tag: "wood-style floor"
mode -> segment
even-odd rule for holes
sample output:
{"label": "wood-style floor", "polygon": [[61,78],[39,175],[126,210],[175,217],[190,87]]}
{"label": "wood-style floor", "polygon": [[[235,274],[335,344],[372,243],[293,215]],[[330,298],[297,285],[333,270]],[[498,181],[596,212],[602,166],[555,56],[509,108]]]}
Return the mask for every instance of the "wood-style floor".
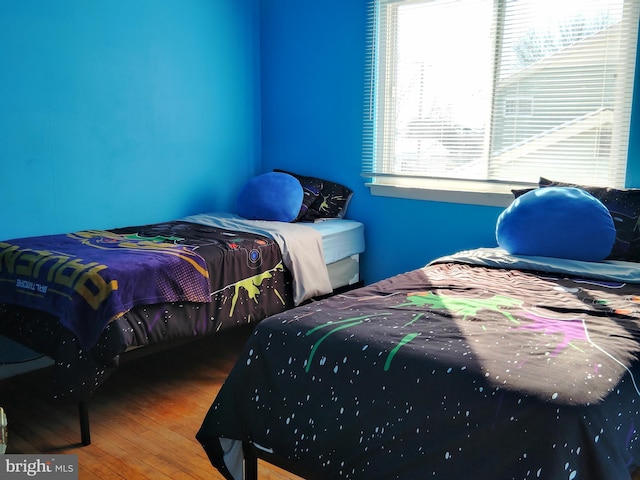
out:
{"label": "wood-style floor", "polygon": [[[32,454],[77,454],[80,480],[135,479],[170,480],[223,479],[210,463],[195,437],[205,415],[250,333],[249,329],[242,328],[136,359],[126,360],[98,391],[90,403],[91,445],[81,446],[76,405],[49,401],[50,369],[44,369],[0,381],[0,403],[7,415],[9,427],[7,453]],[[299,478],[273,466],[259,462],[260,479],[282,480]]]}
{"label": "wood-style floor", "polygon": [[[0,381],[0,405],[6,410],[9,426],[9,445],[6,453],[37,454],[78,454],[79,480],[138,479],[167,480],[222,479],[221,475],[212,467],[195,437],[205,415],[250,333],[249,329],[242,328],[168,350],[124,362],[116,372],[99,390],[90,404],[92,445],[81,447],[76,404],[50,403],[49,394],[50,371],[45,369]],[[300,478],[260,461],[259,472],[261,480],[291,480]],[[640,469],[631,479],[640,480]]]}

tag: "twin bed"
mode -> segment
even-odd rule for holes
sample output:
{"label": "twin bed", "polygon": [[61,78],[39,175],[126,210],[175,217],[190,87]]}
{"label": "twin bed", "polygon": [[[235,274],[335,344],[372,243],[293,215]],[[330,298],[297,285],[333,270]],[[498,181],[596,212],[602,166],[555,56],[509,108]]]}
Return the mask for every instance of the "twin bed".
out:
{"label": "twin bed", "polygon": [[477,250],[443,258],[426,267],[274,316],[259,324],[203,422],[198,437],[213,464],[228,478],[256,478],[255,458],[262,458],[307,479],[339,478],[343,479],[472,478],[485,479],[625,479],[640,463],[639,427],[640,423],[640,371],[636,359],[640,329],[640,273],[638,267],[611,262],[597,268],[585,262],[513,257],[500,250]]}
{"label": "twin bed", "polygon": [[[629,479],[640,464],[640,369],[637,358],[640,347],[640,269],[635,256],[640,214],[640,191],[619,192],[600,188],[602,202],[609,210],[602,228],[616,230],[605,249],[617,258],[590,260],[511,252],[501,248],[505,238],[498,235],[499,248],[480,248],[440,258],[422,268],[272,316],[257,325],[244,350],[205,417],[197,437],[215,467],[228,479],[256,479],[259,457],[307,479],[421,479],[432,478],[612,480]],[[584,193],[565,186],[529,194],[504,212],[497,225],[519,208],[518,216],[533,215],[534,222],[526,222],[510,233],[509,242],[525,231],[527,245],[534,235],[543,235],[549,250],[563,247],[562,242],[571,239],[567,255],[580,250],[590,256],[600,240],[582,236],[581,216],[552,218],[558,209],[571,209]],[[570,196],[569,205],[551,194]]]}
{"label": "twin bed", "polygon": [[141,347],[163,347],[244,324],[257,322],[270,315],[281,312],[320,296],[359,285],[359,256],[364,250],[364,226],[359,222],[338,218],[327,218],[317,222],[292,223],[246,219],[234,214],[216,213],[196,215],[169,222],[101,231],[86,231],[69,234],[0,241],[0,321],[1,334],[53,359],[53,398],[79,402],[82,442],[90,444],[87,400],[117,367],[123,353]]}

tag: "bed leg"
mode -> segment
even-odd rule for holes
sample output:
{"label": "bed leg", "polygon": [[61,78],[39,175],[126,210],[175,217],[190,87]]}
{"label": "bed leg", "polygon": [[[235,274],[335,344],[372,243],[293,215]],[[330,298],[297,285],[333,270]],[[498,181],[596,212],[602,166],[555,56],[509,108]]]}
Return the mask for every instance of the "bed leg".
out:
{"label": "bed leg", "polygon": [[80,401],[78,404],[78,409],[80,425],[81,437],[81,441],[83,446],[87,446],[91,444],[90,433],[89,416],[88,401]]}
{"label": "bed leg", "polygon": [[244,465],[243,466],[243,480],[258,480],[258,461],[257,457],[254,453],[250,444],[246,442],[243,442]]}

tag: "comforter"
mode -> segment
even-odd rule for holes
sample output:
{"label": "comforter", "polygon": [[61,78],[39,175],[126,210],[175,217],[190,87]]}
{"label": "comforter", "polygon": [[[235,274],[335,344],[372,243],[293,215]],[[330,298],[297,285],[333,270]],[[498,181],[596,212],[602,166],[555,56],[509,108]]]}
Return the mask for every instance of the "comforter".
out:
{"label": "comforter", "polygon": [[465,478],[470,471],[477,479],[623,479],[640,463],[637,426],[640,422],[637,355],[640,345],[640,279],[638,266],[613,261],[601,265],[515,257],[494,249],[466,252],[439,260],[430,265],[348,293],[279,314],[260,323],[207,414],[197,435],[214,466],[228,478],[241,478],[242,441],[266,459],[308,479]]}
{"label": "comforter", "polygon": [[[201,336],[237,325],[260,321],[267,316],[294,306],[290,272],[284,265],[280,248],[272,238],[255,233],[230,230],[181,220],[156,224],[115,229],[105,232],[91,232],[91,239],[112,240],[129,245],[133,242],[143,243],[150,249],[163,247],[171,255],[176,252],[190,252],[191,258],[200,257],[206,268],[206,286],[204,298],[172,298],[172,292],[193,279],[182,270],[173,271],[174,275],[162,275],[168,284],[159,284],[155,270],[143,270],[144,274],[131,277],[117,276],[108,281],[115,281],[132,296],[142,288],[165,286],[169,292],[166,300],[162,297],[133,302],[115,315],[112,311],[107,316],[77,315],[71,320],[61,311],[52,311],[46,308],[31,308],[28,303],[0,303],[0,332],[54,359],[53,398],[85,401],[118,365],[121,354],[131,347],[145,346]],[[0,288],[13,287],[15,282],[0,282]],[[59,244],[54,244],[47,251],[60,250]]]}

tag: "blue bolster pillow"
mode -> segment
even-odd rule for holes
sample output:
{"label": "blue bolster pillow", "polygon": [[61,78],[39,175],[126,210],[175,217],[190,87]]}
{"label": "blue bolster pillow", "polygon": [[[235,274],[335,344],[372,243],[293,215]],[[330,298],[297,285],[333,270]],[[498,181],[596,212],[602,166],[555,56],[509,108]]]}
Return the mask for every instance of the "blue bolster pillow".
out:
{"label": "blue bolster pillow", "polygon": [[290,222],[296,219],[300,211],[304,195],[300,181],[293,176],[285,173],[269,172],[250,179],[241,190],[237,198],[237,214],[247,219]]}
{"label": "blue bolster pillow", "polygon": [[496,226],[496,238],[499,246],[511,254],[552,257],[588,261],[601,261],[609,255],[615,242],[616,232],[612,217],[607,208],[597,199],[582,189],[570,187],[546,187],[532,190],[515,199],[511,205],[499,216]]}

